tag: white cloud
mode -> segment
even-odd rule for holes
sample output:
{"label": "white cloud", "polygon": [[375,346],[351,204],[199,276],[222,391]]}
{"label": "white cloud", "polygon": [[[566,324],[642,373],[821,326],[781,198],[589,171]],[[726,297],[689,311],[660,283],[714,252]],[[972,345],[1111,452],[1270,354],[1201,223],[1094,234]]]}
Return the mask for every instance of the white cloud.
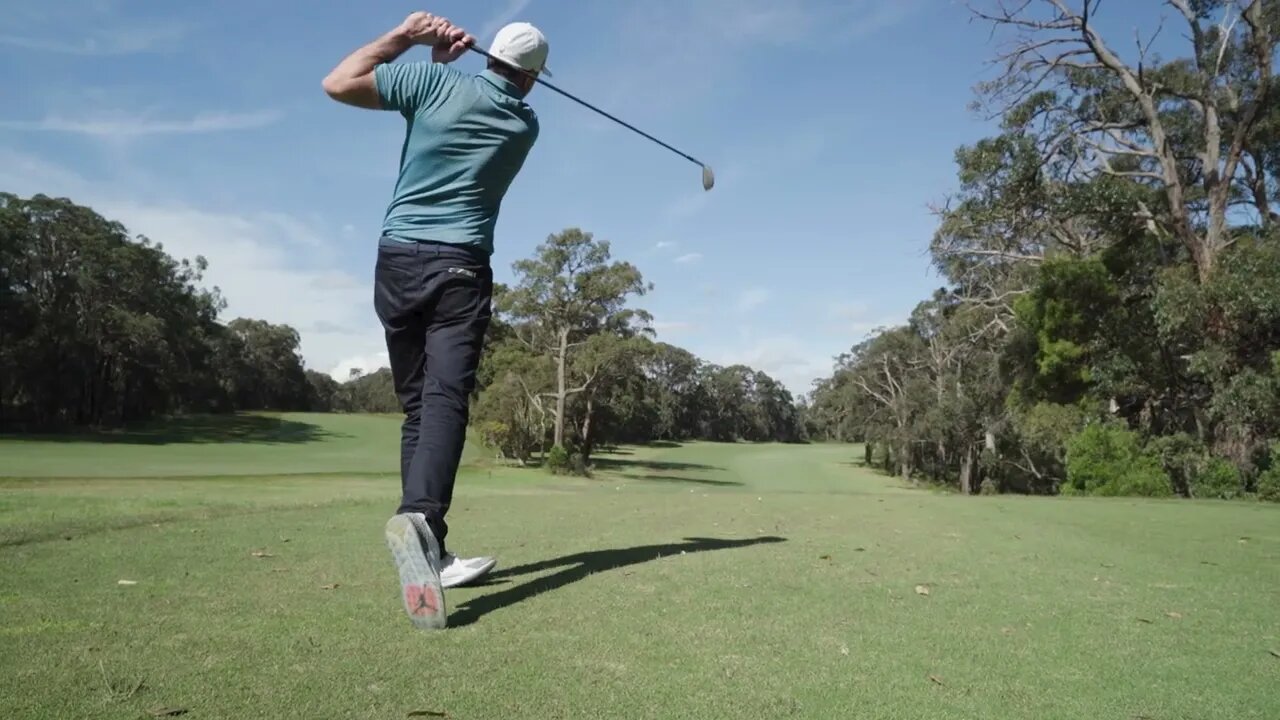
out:
{"label": "white cloud", "polygon": [[531,4],[532,0],[508,0],[507,4],[497,13],[488,19],[482,27],[476,38],[481,42],[485,42],[492,38],[503,26],[512,21]]}
{"label": "white cloud", "polygon": [[655,244],[655,248],[659,250],[668,249],[676,247],[678,243],[674,241],[662,240],[664,241],[659,241]]}
{"label": "white cloud", "polygon": [[675,258],[674,262],[678,264],[691,264],[700,261],[704,256],[700,253],[694,252],[692,253],[688,253]]}
{"label": "white cloud", "polygon": [[696,328],[697,324],[687,321],[655,321],[650,325],[659,336],[670,336],[681,335]]}
{"label": "white cloud", "polygon": [[828,315],[835,330],[852,336],[854,343],[859,342],[878,329],[896,326],[903,322],[902,318],[882,313],[878,315],[874,314],[872,306],[868,302],[843,300],[834,302],[828,307]]}
{"label": "white cloud", "polygon": [[[600,79],[583,78],[583,86],[613,88],[600,97],[600,102],[621,112],[651,112],[652,105],[630,89],[663,77],[663,108],[681,108],[684,113],[728,83],[749,82],[738,70],[741,56],[802,45],[810,51],[823,51],[849,41],[895,26],[939,1],[913,0],[843,0],[834,3],[821,0],[652,0],[620,14],[617,26],[608,30],[615,49],[613,61],[581,72],[599,72]],[[654,33],[654,18],[659,18],[664,31]],[[815,47],[814,38],[823,38]],[[696,67],[696,74],[686,71]]]}
{"label": "white cloud", "polygon": [[277,122],[282,116],[278,111],[259,111],[247,113],[234,113],[222,112],[206,113],[183,119],[153,119],[143,116],[66,117],[50,116],[38,121],[0,121],[0,128],[29,131],[79,134],[115,139],[167,134],[195,134],[260,128]]}
{"label": "white cloud", "polygon": [[359,370],[362,374],[370,374],[384,367],[389,367],[389,357],[386,351],[362,355],[358,355],[345,358],[334,365],[328,374],[339,382],[344,382],[350,379],[353,370]]}
{"label": "white cloud", "polygon": [[739,296],[736,304],[739,311],[744,312],[748,312],[759,307],[767,302],[772,295],[772,292],[765,288],[755,287],[743,291]]}
{"label": "white cloud", "polygon": [[816,351],[808,344],[793,336],[787,334],[745,339],[740,345],[716,348],[705,352],[704,357],[712,362],[724,366],[740,364],[762,371],[785,385],[796,398],[808,392],[814,379],[830,375],[831,362],[827,355]]}
{"label": "white cloud", "polygon": [[382,346],[382,333],[372,309],[370,282],[345,271],[299,264],[298,243],[306,243],[322,251],[330,244],[323,232],[295,218],[267,213],[239,215],[212,213],[181,206],[157,206],[130,201],[75,199],[92,205],[105,216],[121,221],[134,233],[143,234],[164,245],[166,251],[176,257],[205,256],[209,262],[205,283],[220,288],[228,302],[224,318],[252,317],[293,326],[301,332],[301,351],[310,368],[328,368],[354,351],[363,354]]}
{"label": "white cloud", "polygon": [[301,333],[301,351],[309,368],[334,369],[345,359],[372,357],[385,351],[383,333],[372,308],[371,272],[373,257],[356,273],[334,265],[337,243],[318,225],[288,214],[275,212],[222,213],[207,211],[178,203],[137,201],[111,185],[89,182],[67,170],[21,154],[0,150],[0,187],[21,195],[39,192],[69,198],[125,225],[132,234],[146,236],[175,258],[205,257],[209,262],[204,281],[205,286],[218,286],[229,304],[221,317],[226,320],[242,316],[289,324]]}
{"label": "white cloud", "polygon": [[[0,44],[31,51],[84,56],[114,56],[173,51],[179,48],[187,33],[187,26],[169,22],[102,29],[89,29],[86,34],[75,37],[50,37],[48,33],[32,34],[0,34]],[[74,33],[86,33],[84,19],[80,17]]]}

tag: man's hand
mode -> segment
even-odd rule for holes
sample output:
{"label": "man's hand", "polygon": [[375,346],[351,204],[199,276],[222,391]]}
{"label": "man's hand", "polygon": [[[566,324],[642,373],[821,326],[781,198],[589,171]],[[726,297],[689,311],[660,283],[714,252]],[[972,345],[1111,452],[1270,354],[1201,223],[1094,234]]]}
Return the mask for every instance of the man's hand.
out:
{"label": "man's hand", "polygon": [[416,12],[409,15],[401,25],[399,31],[410,43],[432,46],[432,61],[439,63],[450,63],[462,56],[468,48],[474,45],[476,39],[460,27],[454,25],[446,18],[423,12]]}
{"label": "man's hand", "polygon": [[424,45],[432,48],[432,60],[436,63],[450,63],[462,56],[476,42],[474,37],[444,18],[424,12],[416,12],[411,14],[397,27],[380,38],[352,53],[330,72],[323,82],[324,91],[338,102],[369,109],[383,109],[374,78],[374,70],[379,64],[390,63],[415,45]]}

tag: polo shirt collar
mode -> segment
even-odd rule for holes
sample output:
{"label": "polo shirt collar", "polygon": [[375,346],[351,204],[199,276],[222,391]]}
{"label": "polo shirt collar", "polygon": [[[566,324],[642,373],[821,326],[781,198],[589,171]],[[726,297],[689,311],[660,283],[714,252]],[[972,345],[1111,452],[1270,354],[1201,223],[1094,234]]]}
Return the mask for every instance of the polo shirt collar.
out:
{"label": "polo shirt collar", "polygon": [[518,87],[508,79],[489,69],[485,69],[480,74],[480,76],[501,91],[517,99],[523,99],[524,95]]}

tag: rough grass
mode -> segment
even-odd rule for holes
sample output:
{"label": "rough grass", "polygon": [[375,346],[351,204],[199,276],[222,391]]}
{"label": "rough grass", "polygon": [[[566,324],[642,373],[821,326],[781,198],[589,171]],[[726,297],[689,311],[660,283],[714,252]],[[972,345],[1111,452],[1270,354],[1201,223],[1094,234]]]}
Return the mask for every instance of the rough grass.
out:
{"label": "rough grass", "polygon": [[497,553],[502,564],[487,586],[449,591],[452,628],[441,634],[416,633],[403,617],[380,530],[396,499],[395,422],[384,418],[288,416],[276,420],[313,426],[305,440],[168,438],[165,442],[0,441],[0,473],[29,479],[0,481],[0,716],[136,718],[154,710],[185,709],[189,718],[404,718],[417,711],[453,718],[741,718],[1280,718],[1280,510],[1248,503],[961,497],[911,490],[855,467],[856,447],[696,445],[629,449],[602,457],[595,480],[552,478],[537,471],[471,467],[459,481],[450,543],[461,551]]}

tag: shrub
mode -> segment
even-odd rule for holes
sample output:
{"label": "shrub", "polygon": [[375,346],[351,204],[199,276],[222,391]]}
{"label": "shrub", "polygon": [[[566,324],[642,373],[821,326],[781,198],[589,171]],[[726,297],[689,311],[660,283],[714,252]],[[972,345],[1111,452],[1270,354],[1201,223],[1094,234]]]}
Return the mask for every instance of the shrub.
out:
{"label": "shrub", "polygon": [[999,484],[992,478],[988,477],[983,480],[980,485],[979,494],[983,496],[992,496],[1000,494]]}
{"label": "shrub", "polygon": [[1275,443],[1271,448],[1268,468],[1261,473],[1256,482],[1258,498],[1263,501],[1280,503],[1280,443]]}
{"label": "shrub", "polygon": [[1223,458],[1211,457],[1204,462],[1198,472],[1193,475],[1190,483],[1193,496],[1199,498],[1222,499],[1232,499],[1240,497],[1243,492],[1243,482],[1239,470],[1231,463]]}
{"label": "shrub", "polygon": [[546,456],[545,465],[550,472],[557,475],[565,473],[570,470],[570,457],[568,452],[562,445],[555,445],[549,451]]}
{"label": "shrub", "polygon": [[1137,434],[1113,424],[1094,424],[1086,427],[1070,439],[1067,446],[1067,481],[1063,488],[1065,494],[1077,494],[1111,496],[1131,495],[1155,497],[1172,495],[1172,487],[1169,477],[1162,468],[1158,459],[1141,448]]}
{"label": "shrub", "polygon": [[1186,433],[1178,433],[1171,435],[1157,437],[1150,440],[1147,447],[1151,454],[1159,459],[1164,470],[1168,474],[1176,492],[1189,496],[1194,495],[1193,489],[1194,479],[1204,470],[1208,457],[1206,448],[1198,439]]}

